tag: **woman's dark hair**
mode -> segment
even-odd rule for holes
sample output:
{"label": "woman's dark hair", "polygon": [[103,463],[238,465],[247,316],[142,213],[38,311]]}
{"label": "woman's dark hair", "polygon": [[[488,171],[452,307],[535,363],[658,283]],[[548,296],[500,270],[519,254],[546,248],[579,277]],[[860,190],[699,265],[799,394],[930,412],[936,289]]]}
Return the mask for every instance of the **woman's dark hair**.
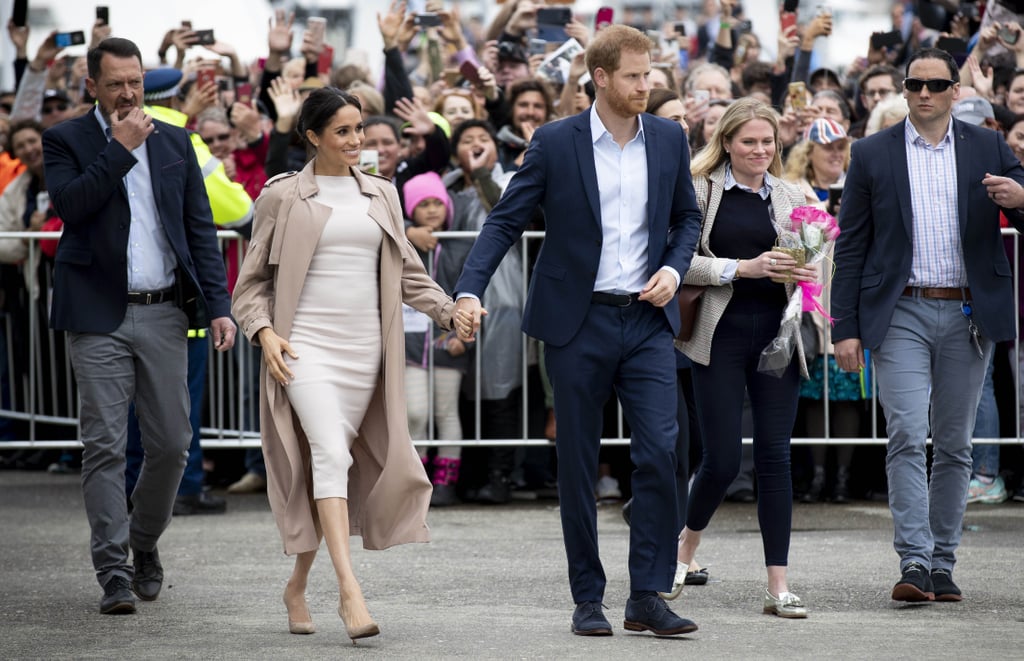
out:
{"label": "woman's dark hair", "polygon": [[655,88],[650,90],[649,97],[645,112],[652,114],[657,114],[657,110],[667,102],[680,99],[680,96],[674,90],[663,88]]}
{"label": "woman's dark hair", "polygon": [[400,125],[397,120],[389,116],[383,115],[374,115],[364,119],[364,131],[374,126],[381,125],[387,126],[393,133],[396,140],[400,142],[402,137]]}
{"label": "woman's dark hair", "polygon": [[315,134],[319,135],[323,132],[339,109],[350,105],[362,112],[361,105],[357,97],[334,87],[324,87],[313,90],[303,103],[296,128],[302,140],[308,142],[306,135],[307,130],[312,130]]}
{"label": "woman's dark hair", "polygon": [[452,149],[454,150],[458,144],[463,133],[470,128],[482,128],[487,132],[497,146],[497,139],[495,130],[489,121],[480,119],[473,118],[465,120],[454,129],[451,140]]}
{"label": "woman's dark hair", "polygon": [[45,129],[40,122],[32,118],[25,118],[11,121],[7,133],[6,152],[13,158],[15,157],[13,150],[13,139],[16,133],[21,131],[30,129],[35,131],[41,136]]}
{"label": "woman's dark hair", "polygon": [[99,78],[101,66],[101,61],[104,54],[109,54],[118,58],[128,58],[133,57],[137,58],[141,68],[142,64],[141,52],[135,43],[127,39],[115,37],[108,37],[102,41],[95,47],[89,50],[87,54],[87,64],[88,76],[94,80]]}

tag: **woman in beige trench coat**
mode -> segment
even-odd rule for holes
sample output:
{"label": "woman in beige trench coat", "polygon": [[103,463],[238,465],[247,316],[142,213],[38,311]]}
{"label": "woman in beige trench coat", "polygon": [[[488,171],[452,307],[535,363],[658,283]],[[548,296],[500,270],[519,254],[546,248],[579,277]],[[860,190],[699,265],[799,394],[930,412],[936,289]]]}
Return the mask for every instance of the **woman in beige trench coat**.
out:
{"label": "woman in beige trench coat", "polygon": [[[321,539],[325,536],[340,588],[340,614],[352,639],[378,634],[351,567],[349,535],[362,535],[364,548],[381,549],[402,543],[430,541],[425,519],[432,489],[409,437],[404,396],[404,335],[401,307],[403,301],[450,329],[454,303],[428,276],[406,237],[396,190],[388,180],[362,173],[357,167],[363,133],[359,100],[337,89],[316,90],[304,103],[299,122],[300,132],[316,155],[301,172],[285,174],[269,181],[256,203],[253,237],[234,292],[232,312],[249,340],[263,349],[260,406],[262,444],[267,466],[269,501],[287,554],[296,554],[295,566],[284,593],[291,633],[313,633],[314,629],[305,600],[306,581]],[[313,467],[309,442],[289,399],[288,383],[293,376],[283,355],[298,358],[288,341],[311,263],[328,221],[336,210],[322,203],[317,175],[339,179],[354,178],[360,196],[369,200],[367,215],[381,228],[378,274],[381,358],[379,376],[352,447],[346,498],[331,497],[314,500]]]}

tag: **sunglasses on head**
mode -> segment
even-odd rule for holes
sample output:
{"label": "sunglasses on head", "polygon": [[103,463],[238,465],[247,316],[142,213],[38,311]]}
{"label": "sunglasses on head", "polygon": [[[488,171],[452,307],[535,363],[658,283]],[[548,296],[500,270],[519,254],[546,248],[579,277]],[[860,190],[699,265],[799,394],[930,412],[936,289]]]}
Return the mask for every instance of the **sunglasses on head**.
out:
{"label": "sunglasses on head", "polygon": [[919,93],[925,86],[932,93],[943,93],[954,85],[955,81],[947,79],[934,79],[924,80],[916,78],[906,78],[903,82],[904,88],[908,91],[914,93]]}

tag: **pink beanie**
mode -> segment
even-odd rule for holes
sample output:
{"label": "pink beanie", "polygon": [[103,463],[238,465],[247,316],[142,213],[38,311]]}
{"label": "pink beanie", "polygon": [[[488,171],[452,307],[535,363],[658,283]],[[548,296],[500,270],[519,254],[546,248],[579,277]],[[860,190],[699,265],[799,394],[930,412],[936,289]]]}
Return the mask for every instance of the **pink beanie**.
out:
{"label": "pink beanie", "polygon": [[453,204],[439,175],[433,171],[429,171],[411,178],[404,186],[404,201],[407,218],[412,219],[414,209],[425,199],[434,198],[441,200],[446,207],[447,211],[445,225],[450,226],[453,216]]}

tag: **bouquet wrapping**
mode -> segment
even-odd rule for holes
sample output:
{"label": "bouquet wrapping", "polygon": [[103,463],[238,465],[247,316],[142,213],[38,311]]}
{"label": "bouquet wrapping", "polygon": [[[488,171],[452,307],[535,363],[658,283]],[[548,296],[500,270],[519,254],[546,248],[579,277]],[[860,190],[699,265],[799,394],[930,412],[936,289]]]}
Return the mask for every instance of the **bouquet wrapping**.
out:
{"label": "bouquet wrapping", "polygon": [[[758,368],[760,372],[779,377],[783,375],[791,362],[800,330],[801,315],[804,311],[821,313],[831,325],[832,321],[819,300],[824,286],[821,282],[798,282],[796,287],[783,312],[778,334],[761,353]],[[825,211],[811,206],[802,206],[794,209],[790,216],[792,229],[783,229],[777,226],[778,236],[778,247],[791,254],[802,252],[804,266],[818,265],[830,260],[829,255],[840,232],[836,219]],[[797,262],[802,262],[798,255]]]}

